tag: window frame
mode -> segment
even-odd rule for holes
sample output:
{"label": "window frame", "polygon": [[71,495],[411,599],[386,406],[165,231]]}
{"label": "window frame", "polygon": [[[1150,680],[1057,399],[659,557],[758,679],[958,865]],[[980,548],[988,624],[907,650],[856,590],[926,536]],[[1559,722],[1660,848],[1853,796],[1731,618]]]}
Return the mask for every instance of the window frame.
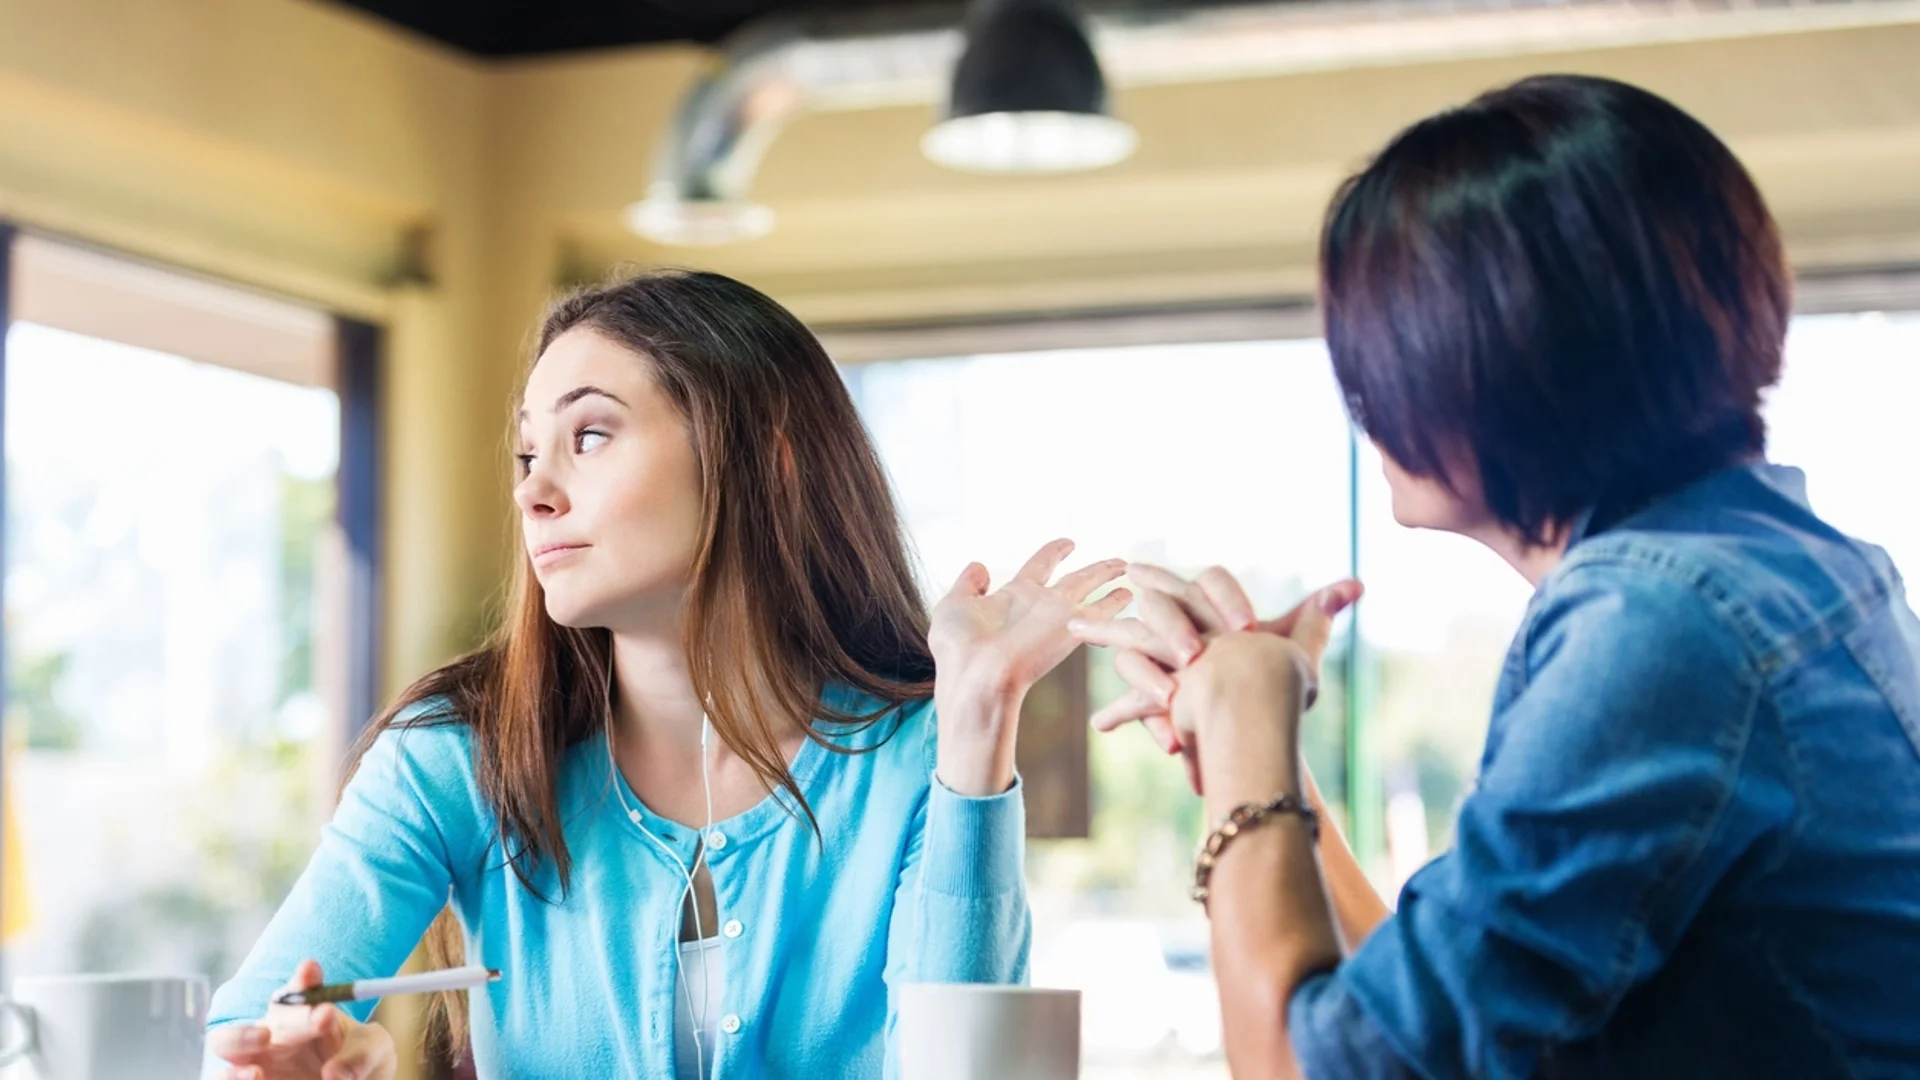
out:
{"label": "window frame", "polygon": [[[71,248],[75,258],[66,285],[91,289],[90,266],[109,271],[97,283],[104,298],[119,297],[146,311],[189,311],[193,318],[221,322],[229,340],[181,353],[181,340],[169,330],[144,338],[139,323],[111,327],[63,325],[72,330],[274,378],[293,376],[297,384],[326,386],[338,396],[340,420],[335,519],[346,542],[343,621],[344,697],[335,713],[335,738],[355,739],[378,708],[381,693],[380,632],[384,616],[384,561],[381,512],[384,433],[384,332],[380,326],[272,295],[243,284],[220,281],[51,235],[27,231],[0,219],[0,448],[4,448],[8,333],[21,312],[15,298],[20,279],[20,240]],[[236,330],[256,347],[277,342],[291,349],[323,348],[332,370],[324,380],[298,378],[298,369],[275,373],[232,358],[244,355],[230,340]],[[0,470],[0,611],[5,605],[7,495],[4,470]],[[0,692],[7,687],[5,625],[0,624]],[[5,710],[0,708],[0,744],[6,739]],[[5,951],[0,949],[0,983],[6,982]],[[323,328],[329,340],[315,341],[312,335]],[[219,292],[233,298],[233,304],[218,303]],[[315,356],[302,357],[310,372]]]}

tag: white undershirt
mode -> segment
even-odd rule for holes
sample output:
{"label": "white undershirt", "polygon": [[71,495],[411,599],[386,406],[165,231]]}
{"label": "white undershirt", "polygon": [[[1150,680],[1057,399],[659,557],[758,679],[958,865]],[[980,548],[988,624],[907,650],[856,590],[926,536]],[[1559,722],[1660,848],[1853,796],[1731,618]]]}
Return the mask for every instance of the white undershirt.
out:
{"label": "white undershirt", "polygon": [[[675,1080],[707,1080],[712,1075],[717,1048],[717,1033],[722,1017],[722,1000],[724,996],[724,968],[720,937],[710,937],[698,942],[679,943],[679,963],[686,990],[676,993],[675,1048]],[[694,1042],[695,1021],[697,1017],[705,1019],[699,1039],[709,1077],[700,1077]],[[698,1013],[689,1008],[689,1000],[697,1005]]]}

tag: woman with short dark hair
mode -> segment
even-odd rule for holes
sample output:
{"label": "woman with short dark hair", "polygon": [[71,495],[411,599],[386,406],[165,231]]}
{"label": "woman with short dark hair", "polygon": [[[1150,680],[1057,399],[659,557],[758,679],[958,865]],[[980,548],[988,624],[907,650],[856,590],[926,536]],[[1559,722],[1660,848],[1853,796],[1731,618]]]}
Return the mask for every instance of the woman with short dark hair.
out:
{"label": "woman with short dark hair", "polygon": [[1233,579],[1215,570],[1192,582],[1140,567],[1141,620],[1078,624],[1083,640],[1115,646],[1132,690],[1096,720],[1168,725],[1218,821],[1196,868],[1196,894],[1209,904],[1229,1055],[1237,1077],[1914,1076],[1920,1060],[1920,629],[1885,553],[1836,532],[1810,509],[1799,472],[1766,463],[1762,394],[1779,376],[1791,291],[1778,233],[1752,180],[1720,140],[1669,101],[1615,81],[1565,76],[1529,79],[1411,126],[1337,194],[1322,241],[1322,288],[1330,353],[1353,417],[1382,452],[1399,522],[1468,535],[1496,551],[1538,588],[1502,671],[1480,776],[1459,812],[1456,846],[1410,879],[1393,914],[1371,892],[1337,832],[1320,833],[1320,804],[1300,763],[1298,728],[1334,614],[1358,598],[1358,583],[1341,582],[1276,622],[1260,623]]}
{"label": "woman with short dark hair", "polygon": [[[1602,79],[1532,79],[1412,126],[1342,188],[1331,206],[1321,243],[1326,338],[1350,412],[1389,460],[1405,472],[1471,498],[1498,527],[1539,548],[1583,512],[1623,514],[1765,450],[1761,394],[1778,381],[1790,307],[1790,281],[1778,233],[1757,188],[1731,152],[1698,121],[1653,94]],[[1416,514],[1408,526],[1449,527]]]}

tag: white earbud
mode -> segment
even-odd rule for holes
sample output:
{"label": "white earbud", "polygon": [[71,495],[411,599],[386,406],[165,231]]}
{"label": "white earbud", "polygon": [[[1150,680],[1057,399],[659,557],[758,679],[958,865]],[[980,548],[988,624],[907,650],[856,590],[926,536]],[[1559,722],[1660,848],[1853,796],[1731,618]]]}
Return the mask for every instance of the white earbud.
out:
{"label": "white earbud", "polygon": [[[670,861],[682,874],[686,886],[677,905],[683,910],[691,903],[704,984],[711,987],[711,973],[708,961],[708,946],[700,913],[695,877],[706,858],[708,837],[712,831],[713,815],[708,748],[712,728],[708,717],[703,714],[701,741],[701,769],[706,818],[693,864],[689,868],[668,844],[646,827],[640,809],[627,805],[624,783],[620,781],[612,743],[611,684],[613,673],[609,670],[608,763],[614,779],[613,788],[631,822],[668,857]],[[681,965],[677,943],[671,950],[679,987],[688,1004],[689,1016],[692,1020],[697,1075],[706,1078],[704,1047],[706,1000],[695,1002]]]}

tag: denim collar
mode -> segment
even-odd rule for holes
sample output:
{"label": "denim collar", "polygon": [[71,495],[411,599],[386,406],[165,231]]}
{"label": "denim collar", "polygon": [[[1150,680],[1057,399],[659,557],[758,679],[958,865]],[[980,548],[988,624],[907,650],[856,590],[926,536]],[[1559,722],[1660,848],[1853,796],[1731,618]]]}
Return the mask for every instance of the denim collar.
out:
{"label": "denim collar", "polygon": [[1604,502],[1586,508],[1571,520],[1566,547],[1567,551],[1591,537],[1628,522],[1664,504],[1698,499],[1727,487],[1756,482],[1772,488],[1802,507],[1810,509],[1804,472],[1798,468],[1778,465],[1758,458],[1715,471],[1668,495],[1632,508],[1609,508],[1603,513]]}

